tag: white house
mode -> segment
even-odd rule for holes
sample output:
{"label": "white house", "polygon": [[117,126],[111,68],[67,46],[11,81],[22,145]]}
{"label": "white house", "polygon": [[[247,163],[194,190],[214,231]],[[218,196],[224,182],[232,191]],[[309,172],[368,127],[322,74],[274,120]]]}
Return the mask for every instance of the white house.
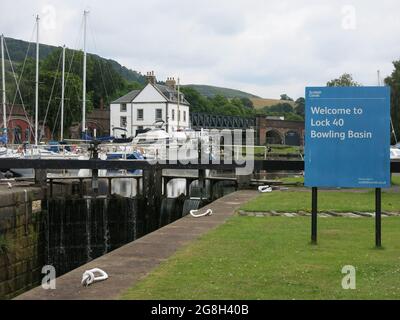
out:
{"label": "white house", "polygon": [[181,92],[178,102],[178,92],[176,88],[176,81],[172,78],[168,78],[165,85],[157,84],[154,72],[147,73],[148,84],[141,90],[135,90],[112,102],[110,106],[110,134],[119,136],[123,133],[116,128],[125,128],[127,137],[136,135],[138,131],[148,128],[153,128],[156,121],[164,120],[165,124],[164,128],[169,132],[175,131],[181,129],[189,128],[189,104]]}

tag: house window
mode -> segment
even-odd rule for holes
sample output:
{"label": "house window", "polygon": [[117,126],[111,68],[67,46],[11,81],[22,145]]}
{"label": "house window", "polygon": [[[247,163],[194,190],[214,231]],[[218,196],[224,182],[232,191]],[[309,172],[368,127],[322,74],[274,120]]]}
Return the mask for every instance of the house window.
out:
{"label": "house window", "polygon": [[172,109],[172,121],[176,120],[175,119],[175,109]]}
{"label": "house window", "polygon": [[138,121],[142,121],[143,119],[143,109],[138,109],[137,112],[137,119]]}
{"label": "house window", "polygon": [[179,109],[178,114],[178,121],[182,120],[181,119],[181,112]]}
{"label": "house window", "polygon": [[126,103],[122,103],[124,104],[120,104],[120,112],[126,112],[127,111],[127,107]]}
{"label": "house window", "polygon": [[186,122],[186,111],[183,111],[183,119],[184,117],[183,121]]}
{"label": "house window", "polygon": [[158,120],[162,120],[162,109],[156,109],[155,112],[155,119]]}
{"label": "house window", "polygon": [[127,117],[123,116],[121,116],[120,119],[120,126],[124,128],[128,127],[127,126]]}

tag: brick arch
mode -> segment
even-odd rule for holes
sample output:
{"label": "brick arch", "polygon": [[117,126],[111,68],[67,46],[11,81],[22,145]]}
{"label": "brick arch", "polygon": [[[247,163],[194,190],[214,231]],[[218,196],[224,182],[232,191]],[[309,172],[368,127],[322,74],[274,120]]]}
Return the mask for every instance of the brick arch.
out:
{"label": "brick arch", "polygon": [[[28,141],[28,142],[32,142],[34,138],[33,135],[34,134],[31,130],[28,122],[25,118],[16,116],[15,118],[14,116],[10,118],[12,119],[7,120],[8,134],[8,142],[11,144],[23,142]],[[18,128],[20,132],[19,134],[20,136],[20,140],[22,141],[16,141],[15,137],[16,138],[14,133],[16,128]],[[29,129],[29,134],[27,130],[27,129]]]}
{"label": "brick arch", "polygon": [[271,130],[267,130],[265,134],[265,140],[267,144],[284,144],[284,137],[286,137],[282,134],[281,130],[275,129],[269,129]]}
{"label": "brick arch", "polygon": [[257,125],[258,135],[258,142],[260,145],[264,145],[267,143],[266,138],[266,133],[269,131],[274,130],[279,133],[282,138],[284,144],[285,142],[285,138],[289,132],[295,132],[299,135],[300,139],[300,145],[303,146],[304,144],[304,122],[300,121],[291,121],[285,120],[269,119],[264,116],[258,116],[256,121]]}
{"label": "brick arch", "polygon": [[300,130],[290,129],[285,131],[285,144],[288,145],[297,146],[301,145],[301,132],[298,131]]}

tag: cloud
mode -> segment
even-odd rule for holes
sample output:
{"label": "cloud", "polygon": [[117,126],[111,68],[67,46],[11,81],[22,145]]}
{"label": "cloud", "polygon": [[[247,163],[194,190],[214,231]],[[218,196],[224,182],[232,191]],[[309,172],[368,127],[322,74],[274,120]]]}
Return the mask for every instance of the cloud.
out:
{"label": "cloud", "polygon": [[330,2],[313,0],[275,0],[271,1],[255,0],[202,0],[157,0],[137,1],[119,0],[112,4],[104,0],[69,1],[41,0],[33,1],[7,0],[2,3],[3,18],[0,22],[0,29],[6,36],[31,40],[35,13],[42,15],[41,41],[58,46],[64,44],[72,48],[82,47],[82,13],[85,8],[90,10],[88,41],[89,51],[114,59],[133,69],[144,72],[154,70],[160,80],[170,76],[180,76],[184,83],[204,83],[241,89],[266,97],[278,97],[283,91],[295,98],[304,94],[304,87],[308,85],[321,85],[345,72],[352,73],[357,81],[367,85],[376,84],[376,72],[379,68],[384,77],[392,72],[392,61],[400,58],[400,44],[397,40],[400,32],[400,21],[397,16],[400,6],[398,0],[367,1],[355,0]]}

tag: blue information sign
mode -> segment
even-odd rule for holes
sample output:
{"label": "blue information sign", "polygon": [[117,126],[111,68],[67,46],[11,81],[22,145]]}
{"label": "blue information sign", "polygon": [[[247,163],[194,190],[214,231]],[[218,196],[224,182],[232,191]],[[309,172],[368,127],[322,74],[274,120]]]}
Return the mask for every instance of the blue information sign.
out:
{"label": "blue information sign", "polygon": [[305,160],[305,185],[309,187],[346,187],[369,188],[383,188],[390,187],[390,87],[306,87]]}

